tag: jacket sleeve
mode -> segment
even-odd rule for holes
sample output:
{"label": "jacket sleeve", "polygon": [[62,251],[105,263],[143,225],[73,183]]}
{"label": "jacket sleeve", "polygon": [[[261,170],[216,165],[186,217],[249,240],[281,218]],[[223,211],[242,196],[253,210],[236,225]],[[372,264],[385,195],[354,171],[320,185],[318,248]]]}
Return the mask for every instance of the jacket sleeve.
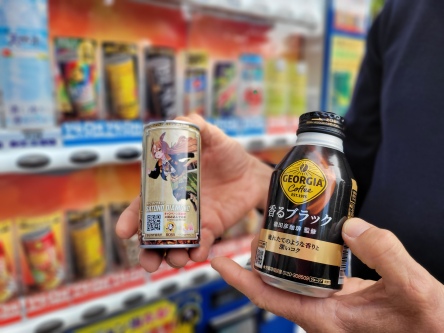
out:
{"label": "jacket sleeve", "polygon": [[344,146],[344,151],[358,185],[358,191],[356,213],[358,214],[361,206],[371,185],[373,170],[378,150],[381,140],[381,121],[380,112],[383,68],[381,48],[382,38],[382,26],[384,23],[384,15],[385,8],[374,22],[370,30],[367,38],[366,51],[356,83],[353,98],[348,112],[345,117],[346,123]]}
{"label": "jacket sleeve", "polygon": [[159,162],[156,162],[155,167],[155,169],[151,171],[148,175],[150,178],[157,179],[160,174],[160,167],[158,163]]}

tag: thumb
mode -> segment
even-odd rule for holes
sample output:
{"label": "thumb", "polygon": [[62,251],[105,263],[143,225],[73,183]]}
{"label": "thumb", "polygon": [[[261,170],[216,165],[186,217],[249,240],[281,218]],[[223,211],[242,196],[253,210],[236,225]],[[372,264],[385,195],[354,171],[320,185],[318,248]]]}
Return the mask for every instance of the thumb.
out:
{"label": "thumb", "polygon": [[376,270],[388,285],[399,286],[409,283],[409,279],[419,266],[408,253],[397,237],[391,232],[387,230],[378,228],[358,218],[353,218],[345,221],[342,231],[342,235],[344,240],[354,254],[365,264],[369,267]]}

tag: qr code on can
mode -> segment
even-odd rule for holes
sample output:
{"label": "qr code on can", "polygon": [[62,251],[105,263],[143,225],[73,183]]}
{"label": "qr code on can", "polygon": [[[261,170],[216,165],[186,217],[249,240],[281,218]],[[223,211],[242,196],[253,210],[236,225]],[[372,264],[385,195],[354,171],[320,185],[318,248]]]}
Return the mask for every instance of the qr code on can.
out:
{"label": "qr code on can", "polygon": [[265,248],[261,247],[258,247],[257,250],[255,260],[255,266],[262,269],[264,260],[265,252]]}
{"label": "qr code on can", "polygon": [[145,232],[148,233],[161,233],[163,230],[164,217],[163,212],[158,212],[154,213],[147,213],[146,216],[146,228]]}

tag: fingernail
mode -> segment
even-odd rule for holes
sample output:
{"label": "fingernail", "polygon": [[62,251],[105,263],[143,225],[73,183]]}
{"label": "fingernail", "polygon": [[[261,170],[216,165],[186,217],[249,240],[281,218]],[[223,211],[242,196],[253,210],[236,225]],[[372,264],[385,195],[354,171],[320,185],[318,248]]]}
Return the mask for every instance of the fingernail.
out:
{"label": "fingernail", "polygon": [[371,226],[370,224],[362,220],[358,219],[348,219],[344,224],[342,232],[351,238],[355,238],[359,236],[364,232],[370,228]]}

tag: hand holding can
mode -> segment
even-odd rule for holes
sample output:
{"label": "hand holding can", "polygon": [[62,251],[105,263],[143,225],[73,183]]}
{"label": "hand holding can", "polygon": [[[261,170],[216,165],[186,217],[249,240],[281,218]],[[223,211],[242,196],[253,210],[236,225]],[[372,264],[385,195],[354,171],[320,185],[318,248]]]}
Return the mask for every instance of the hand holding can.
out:
{"label": "hand holding can", "polygon": [[[148,249],[140,252],[140,265],[150,272],[157,270],[164,257],[172,267],[183,267],[190,259],[196,262],[201,262],[207,260],[211,245],[226,230],[242,219],[254,207],[263,207],[272,169],[251,155],[235,140],[227,136],[217,127],[208,123],[200,116],[194,114],[187,117],[182,117],[177,119],[195,124],[200,128],[201,142],[201,155],[199,160],[201,164],[201,196],[196,198],[200,203],[201,214],[200,219],[201,223],[199,247],[189,249],[173,248],[168,249],[165,256],[163,251]],[[139,228],[139,214],[140,198],[136,198],[122,214],[116,226],[116,231],[119,237],[127,239],[136,233]],[[158,179],[147,177],[152,181],[156,181],[171,187],[168,176],[168,182],[162,179],[160,169]],[[154,172],[161,167],[156,164],[154,168],[150,164],[147,172]],[[190,172],[198,166],[193,163],[189,163],[186,167]],[[194,195],[190,192],[190,199],[185,201],[190,205]],[[170,147],[176,141],[167,141]],[[251,181],[257,177],[262,181]]]}

